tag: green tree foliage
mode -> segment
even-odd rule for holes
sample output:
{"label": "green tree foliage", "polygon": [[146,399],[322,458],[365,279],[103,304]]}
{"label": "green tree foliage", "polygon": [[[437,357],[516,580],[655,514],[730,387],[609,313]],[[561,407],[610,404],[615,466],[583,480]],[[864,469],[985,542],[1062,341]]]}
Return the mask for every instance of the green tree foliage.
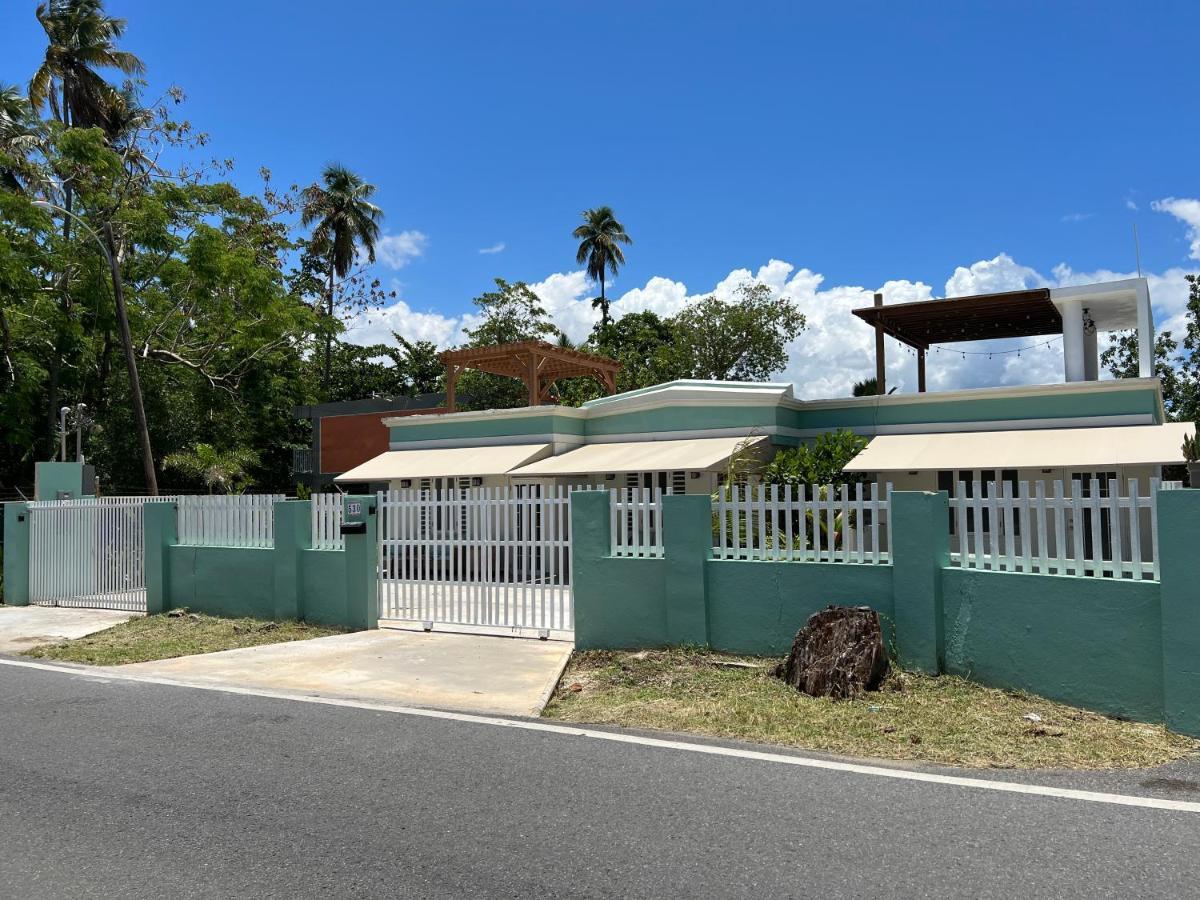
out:
{"label": "green tree foliage", "polygon": [[333,345],[331,376],[328,399],[334,401],[351,400],[374,397],[411,396],[439,392],[443,389],[444,367],[439,358],[436,345],[426,341],[409,342],[402,335],[392,332],[396,345],[380,344],[363,346],[338,342]]}
{"label": "green tree foliage", "polygon": [[769,286],[756,282],[747,282],[738,287],[734,301],[727,302],[711,295],[687,307],[668,322],[673,337],[667,353],[669,371],[682,373],[675,376],[712,380],[763,381],[785,368],[787,361],[786,345],[803,331],[806,321],[794,301],[785,297],[773,297]]}
{"label": "green tree foliage", "polygon": [[875,396],[878,392],[878,382],[876,377],[870,377],[854,384],[852,390],[852,397]]}
{"label": "green tree foliage", "polygon": [[[510,283],[497,277],[496,290],[486,292],[473,300],[477,309],[475,326],[463,329],[467,339],[466,347],[479,347],[512,343],[529,340],[555,341],[560,331],[551,322],[537,295],[523,282]],[[459,406],[463,409],[507,408],[528,406],[528,389],[518,380],[468,369],[459,380],[457,390],[461,397]]]}
{"label": "green tree foliage", "polygon": [[849,431],[839,430],[820,434],[814,443],[801,445],[796,448],[780,450],[772,461],[764,468],[763,479],[767,484],[818,485],[853,483],[866,480],[861,475],[845,473],[844,468],[867,446],[868,440]]}
{"label": "green tree foliage", "polygon": [[592,301],[593,308],[599,308],[601,312],[601,328],[610,325],[609,302],[605,294],[606,274],[616,275],[620,267],[625,261],[621,245],[631,245],[632,240],[621,223],[616,219],[612,209],[606,205],[581,212],[583,221],[572,233],[574,238],[580,241],[577,251],[576,262],[585,265],[588,276],[600,284],[600,296]]}
{"label": "green tree foliage", "polygon": [[258,454],[252,450],[244,448],[217,449],[209,444],[201,443],[188,450],[168,454],[163,460],[164,469],[178,471],[189,479],[202,483],[210,493],[242,493],[252,482],[249,472],[250,467],[258,463]]}

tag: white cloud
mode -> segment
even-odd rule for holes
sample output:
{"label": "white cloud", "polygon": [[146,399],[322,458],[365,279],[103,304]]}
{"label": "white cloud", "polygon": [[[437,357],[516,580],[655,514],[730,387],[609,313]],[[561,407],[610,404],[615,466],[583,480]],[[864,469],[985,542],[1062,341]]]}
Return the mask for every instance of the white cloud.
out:
{"label": "white cloud", "polygon": [[488,255],[497,254],[505,250],[506,246],[505,242],[501,241],[491,246],[479,249],[477,253]]}
{"label": "white cloud", "polygon": [[1187,237],[1190,241],[1189,257],[1193,259],[1200,259],[1200,199],[1168,197],[1160,200],[1152,201],[1151,206],[1153,210],[1170,214],[1187,226]]}
{"label": "white cloud", "polygon": [[[874,331],[851,313],[853,309],[872,305],[875,291],[883,293],[887,304],[934,299],[934,289],[922,281],[894,280],[877,287],[848,285],[826,286],[823,274],[772,258],[755,270],[737,267],[710,288],[692,292],[684,282],[654,275],[643,285],[610,295],[613,318],[645,310],[669,317],[709,293],[728,301],[740,284],[753,279],[769,286],[775,295],[793,298],[807,319],[807,328],[789,347],[788,367],[775,378],[795,383],[796,396],[810,399],[848,396],[854,382],[874,375]],[[949,345],[929,351],[927,375],[929,390],[1058,382],[1063,376],[1061,339],[1051,336]],[[1134,273],[1111,270],[1077,271],[1065,263],[1055,266],[1048,277],[1004,254],[955,268],[945,284],[944,296],[1078,284],[1131,278]],[[444,348],[462,342],[462,329],[477,323],[472,312],[452,317],[435,311],[418,311],[402,300],[385,310],[357,319],[347,338],[359,343],[388,342],[392,328],[410,338],[431,340]],[[583,271],[557,272],[531,285],[555,323],[575,341],[585,339],[599,314],[590,305],[596,288]],[[1158,330],[1183,331],[1188,291],[1183,267],[1147,274]],[[888,383],[905,393],[916,390],[916,359],[908,348],[887,338]],[[1193,241],[1192,224],[1175,210],[1191,215],[1191,205],[1162,207],[1186,223]],[[1200,201],[1186,201],[1194,205],[1200,230]],[[1104,347],[1112,338],[1101,336]]]}
{"label": "white cloud", "polygon": [[426,340],[431,341],[443,348],[458,343],[461,320],[432,311],[418,311],[413,309],[402,299],[382,309],[358,314],[346,323],[348,327],[342,338],[346,341],[362,345],[394,343],[392,336],[393,330],[411,341]]}
{"label": "white cloud", "polygon": [[968,267],[957,267],[945,286],[946,297],[961,296],[1004,291],[1021,290],[1047,286],[1046,280],[1033,269],[1016,263],[1007,253],[1001,253],[992,259],[975,262]]}
{"label": "white cloud", "polygon": [[428,237],[420,231],[406,230],[398,234],[382,236],[376,243],[376,256],[383,265],[393,269],[401,269],[414,259],[422,256],[428,243]]}

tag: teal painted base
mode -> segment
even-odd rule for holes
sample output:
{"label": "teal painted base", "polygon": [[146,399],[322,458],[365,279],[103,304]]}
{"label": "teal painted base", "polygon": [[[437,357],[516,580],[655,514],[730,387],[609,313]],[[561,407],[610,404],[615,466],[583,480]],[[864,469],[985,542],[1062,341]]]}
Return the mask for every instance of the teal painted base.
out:
{"label": "teal painted base", "polygon": [[794,636],[812,614],[831,604],[870,606],[878,612],[889,637],[894,613],[892,598],[892,566],[815,563],[778,563],[758,561],[713,560],[707,563],[709,644],[717,650],[760,655],[783,655],[790,649]]}

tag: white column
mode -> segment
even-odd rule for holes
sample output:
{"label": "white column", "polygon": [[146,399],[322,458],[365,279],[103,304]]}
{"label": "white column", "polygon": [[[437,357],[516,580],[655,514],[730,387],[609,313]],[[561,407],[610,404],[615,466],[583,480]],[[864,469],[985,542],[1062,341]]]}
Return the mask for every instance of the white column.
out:
{"label": "white column", "polygon": [[1061,311],[1063,323],[1064,369],[1066,382],[1072,382],[1086,380],[1084,336],[1081,302],[1075,298],[1062,301]]}
{"label": "white column", "polygon": [[1091,331],[1084,329],[1083,340],[1084,368],[1084,379],[1090,381],[1099,380],[1099,363],[1098,336],[1094,326]]}
{"label": "white column", "polygon": [[1152,307],[1147,282],[1142,278],[1137,285],[1137,326],[1139,353],[1139,377],[1147,378],[1154,376],[1154,355],[1155,339]]}

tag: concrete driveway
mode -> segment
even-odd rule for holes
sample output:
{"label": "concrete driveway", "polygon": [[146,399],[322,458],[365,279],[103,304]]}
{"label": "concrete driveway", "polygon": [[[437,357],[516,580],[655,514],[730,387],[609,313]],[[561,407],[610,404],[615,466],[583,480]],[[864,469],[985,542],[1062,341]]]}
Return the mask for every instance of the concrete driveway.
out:
{"label": "concrete driveway", "polygon": [[376,630],[295,642],[270,645],[122,666],[121,670],[195,683],[239,686],[400,703],[406,705],[527,716],[539,716],[568,659],[573,646],[567,643],[472,635]]}
{"label": "concrete driveway", "polygon": [[139,615],[126,611],[30,606],[0,606],[0,653],[18,654],[37,645],[79,638],[111,627]]}

